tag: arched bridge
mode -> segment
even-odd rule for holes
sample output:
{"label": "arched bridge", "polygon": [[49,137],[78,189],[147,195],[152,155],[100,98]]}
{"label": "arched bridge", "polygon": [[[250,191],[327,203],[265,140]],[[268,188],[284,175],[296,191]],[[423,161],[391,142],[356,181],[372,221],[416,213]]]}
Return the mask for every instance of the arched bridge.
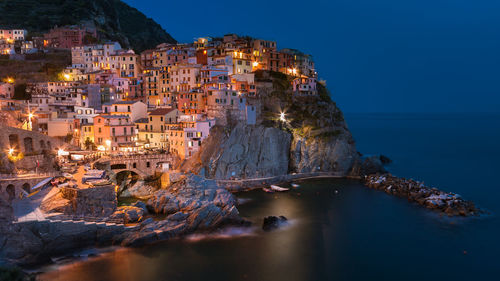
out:
{"label": "arched bridge", "polygon": [[154,173],[158,171],[161,172],[164,163],[168,163],[171,168],[175,159],[173,155],[169,154],[152,154],[150,155],[144,155],[122,156],[104,157],[96,161],[96,163],[109,164],[111,169],[116,173],[124,171],[131,171],[137,173],[139,176],[144,177],[154,175]]}
{"label": "arched bridge", "polygon": [[18,176],[8,177],[0,176],[0,197],[5,200],[10,201],[16,198],[26,197],[32,192],[32,188],[39,183],[47,178],[51,178],[55,175],[47,174],[42,174],[38,175]]}

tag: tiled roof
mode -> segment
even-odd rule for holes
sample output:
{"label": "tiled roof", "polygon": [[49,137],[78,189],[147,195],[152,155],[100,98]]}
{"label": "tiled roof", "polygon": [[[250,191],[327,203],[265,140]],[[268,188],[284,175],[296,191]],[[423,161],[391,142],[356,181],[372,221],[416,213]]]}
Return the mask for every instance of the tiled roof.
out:
{"label": "tiled roof", "polygon": [[174,108],[159,108],[154,110],[150,112],[149,111],[149,115],[165,115],[173,111],[174,110],[176,109]]}

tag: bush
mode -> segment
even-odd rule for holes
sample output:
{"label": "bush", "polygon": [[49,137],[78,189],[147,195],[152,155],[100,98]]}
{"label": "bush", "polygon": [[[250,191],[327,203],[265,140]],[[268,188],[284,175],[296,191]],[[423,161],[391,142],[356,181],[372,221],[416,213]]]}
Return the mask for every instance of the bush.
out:
{"label": "bush", "polygon": [[12,267],[8,268],[6,267],[0,266],[0,281],[20,281],[31,280],[35,280],[35,277],[26,275],[22,270],[16,267]]}

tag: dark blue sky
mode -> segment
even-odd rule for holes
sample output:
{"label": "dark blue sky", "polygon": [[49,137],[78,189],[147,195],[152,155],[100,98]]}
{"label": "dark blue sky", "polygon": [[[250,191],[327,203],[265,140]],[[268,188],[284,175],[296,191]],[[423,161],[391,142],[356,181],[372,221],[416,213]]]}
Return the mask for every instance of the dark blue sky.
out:
{"label": "dark blue sky", "polygon": [[345,112],[500,112],[500,1],[488,0],[318,0],[300,1],[296,0],[213,1],[124,0],[159,23],[179,42],[191,42],[194,37],[234,33],[278,41],[278,48],[296,48],[313,55],[321,78],[325,79],[334,99]]}

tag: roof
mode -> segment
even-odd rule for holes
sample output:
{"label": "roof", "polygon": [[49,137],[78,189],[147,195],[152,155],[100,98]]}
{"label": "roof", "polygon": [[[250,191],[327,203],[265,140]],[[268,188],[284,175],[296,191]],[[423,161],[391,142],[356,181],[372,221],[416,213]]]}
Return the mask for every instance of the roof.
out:
{"label": "roof", "polygon": [[148,123],[148,118],[141,118],[139,119],[138,119],[134,122],[137,123]]}
{"label": "roof", "polygon": [[173,111],[173,110],[177,110],[174,108],[159,108],[154,110],[150,112],[149,111],[149,115],[165,115]]}
{"label": "roof", "polygon": [[116,118],[129,118],[129,116],[127,115],[113,115],[105,114],[101,114],[95,117],[100,117],[109,119]]}
{"label": "roof", "polygon": [[134,104],[138,102],[139,101],[117,101],[113,102],[107,102],[102,105],[109,105],[124,104]]}

